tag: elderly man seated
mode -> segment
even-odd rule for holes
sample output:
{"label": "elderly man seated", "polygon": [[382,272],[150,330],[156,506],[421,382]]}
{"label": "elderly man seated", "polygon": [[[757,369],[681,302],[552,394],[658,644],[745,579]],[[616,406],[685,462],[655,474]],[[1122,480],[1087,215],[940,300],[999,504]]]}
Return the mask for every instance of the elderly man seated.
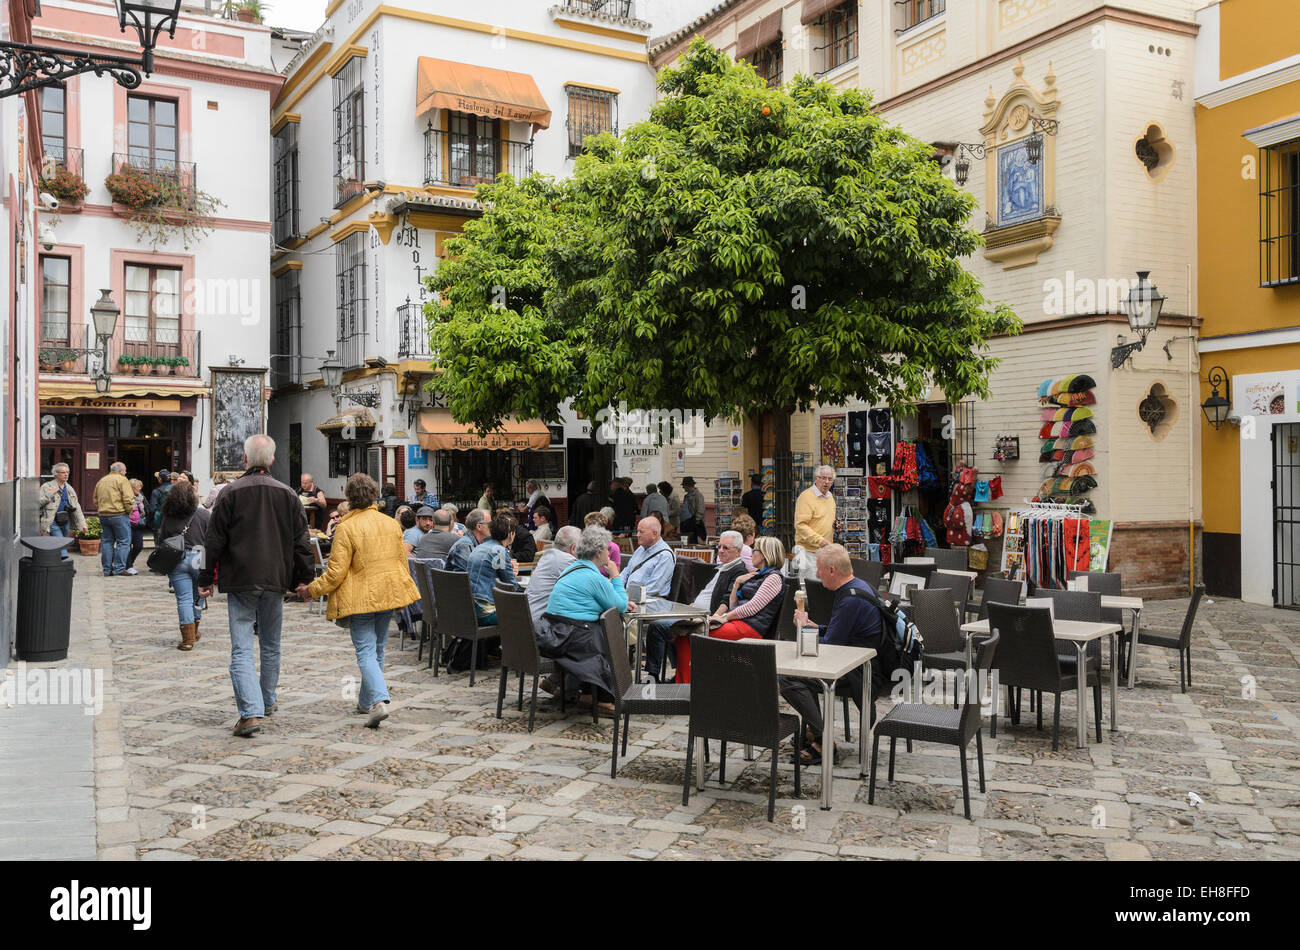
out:
{"label": "elderly man seated", "polygon": [[[741,556],[743,538],[738,532],[729,530],[720,535],[717,550],[717,571],[692,602],[691,606],[713,615],[722,606],[728,603],[736,581],[747,571]],[[695,633],[703,634],[707,632],[707,622],[686,620],[677,622],[661,621],[647,625],[647,644],[655,639],[666,641],[669,636],[674,637],[676,682],[689,684],[689,637]],[[657,665],[651,668],[651,674],[657,681],[659,669]]]}
{"label": "elderly man seated", "polygon": [[[864,582],[855,577],[848,551],[838,543],[821,547],[816,556],[816,576],[826,589],[835,593],[830,622],[819,629],[819,643],[879,649],[883,630],[882,616],[875,604],[875,592]],[[807,729],[803,754],[803,765],[819,764],[823,753],[821,746],[824,722],[821,711],[822,681],[791,677],[778,677],[780,695],[800,714]],[[862,669],[858,667],[844,677],[855,703],[861,705]],[[880,682],[878,659],[872,659],[873,695]],[[795,610],[795,626],[802,627],[808,624],[807,611]],[[875,714],[873,707],[869,713],[874,724]]]}
{"label": "elderly man seated", "polygon": [[465,520],[466,532],[450,548],[447,558],[447,569],[457,571],[467,571],[469,556],[476,547],[490,536],[489,523],[492,513],[484,509],[477,508],[470,511]]}
{"label": "elderly man seated", "polygon": [[417,558],[428,559],[438,558],[446,561],[452,547],[460,539],[453,529],[452,516],[445,510],[439,509],[433,512],[431,529],[421,538],[415,546],[412,555]]}
{"label": "elderly man seated", "polygon": [[[639,588],[644,590],[646,604],[644,608],[648,614],[669,609],[673,606],[667,599],[671,588],[676,559],[671,547],[662,539],[660,521],[652,516],[641,519],[637,527],[637,546],[622,573],[624,583],[629,592],[629,598],[636,600]],[[666,625],[660,625],[661,629],[658,633],[646,635],[645,656],[647,669],[656,671],[660,668],[667,640]]]}
{"label": "elderly man seated", "polygon": [[538,626],[545,611],[550,594],[556,583],[566,570],[576,560],[574,552],[582,534],[578,528],[566,525],[561,527],[552,545],[540,557],[531,576],[527,589],[527,595],[534,626]]}

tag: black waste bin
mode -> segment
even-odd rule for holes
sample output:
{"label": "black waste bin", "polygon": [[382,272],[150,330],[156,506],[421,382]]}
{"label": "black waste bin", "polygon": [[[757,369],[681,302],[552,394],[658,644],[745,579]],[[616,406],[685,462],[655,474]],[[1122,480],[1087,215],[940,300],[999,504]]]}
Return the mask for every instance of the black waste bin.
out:
{"label": "black waste bin", "polygon": [[69,646],[71,605],[75,567],[72,558],[63,558],[61,552],[75,543],[75,539],[50,536],[22,537],[21,543],[32,550],[32,554],[21,558],[19,564],[17,619],[15,642],[17,658],[22,661],[43,662],[63,660],[67,658]]}

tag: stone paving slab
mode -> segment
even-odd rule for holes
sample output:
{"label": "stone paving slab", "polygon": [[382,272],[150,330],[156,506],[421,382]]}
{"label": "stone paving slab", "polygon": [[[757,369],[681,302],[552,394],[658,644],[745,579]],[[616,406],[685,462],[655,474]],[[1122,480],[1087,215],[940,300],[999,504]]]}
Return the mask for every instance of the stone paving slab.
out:
{"label": "stone paving slab", "polygon": [[[1028,715],[1016,727],[1000,716],[997,739],[984,735],[988,791],[979,793],[972,761],[971,822],[963,817],[956,750],[918,745],[913,755],[899,748],[895,782],[887,784],[882,760],[874,806],[858,773],[855,744],[842,744],[832,812],[819,811],[821,770],[804,770],[803,798],[795,799],[788,750],[780,756],[776,822],[766,822],[768,757],[728,757],[728,787],[718,786],[715,760],[707,788],[681,804],[686,718],[637,717],[615,779],[609,776],[611,724],[539,698],[536,731],[511,707],[495,718],[497,670],[490,667],[471,690],[464,674],[435,676],[392,636],[387,651],[389,683],[397,708],[379,730],[366,730],[352,711],[357,670],[347,635],[300,603],[286,603],[279,709],[255,739],[235,739],[224,596],[212,597],[197,650],[175,651],[174,603],[162,578],[145,575],[113,584],[79,569],[73,628],[86,631],[78,650],[105,668],[105,708],[97,717],[50,716],[39,725],[59,742],[35,742],[30,721],[7,753],[18,762],[0,770],[0,858],[100,856],[105,859],[400,860],[690,860],[728,858],[933,860],[1067,858],[1096,860],[1233,859],[1293,860],[1300,855],[1300,615],[1225,601],[1203,601],[1193,640],[1194,688],[1178,692],[1176,653],[1145,647],[1139,651],[1139,687],[1120,691],[1121,731],[1074,749],[1075,697],[1063,696],[1059,750]],[[29,802],[31,765],[67,766],[39,802]],[[1149,603],[1143,617],[1150,625],[1178,626],[1186,601]],[[1241,678],[1254,677],[1254,696],[1247,699]],[[7,711],[0,708],[0,764]],[[69,832],[46,836],[37,828],[57,826]]]}

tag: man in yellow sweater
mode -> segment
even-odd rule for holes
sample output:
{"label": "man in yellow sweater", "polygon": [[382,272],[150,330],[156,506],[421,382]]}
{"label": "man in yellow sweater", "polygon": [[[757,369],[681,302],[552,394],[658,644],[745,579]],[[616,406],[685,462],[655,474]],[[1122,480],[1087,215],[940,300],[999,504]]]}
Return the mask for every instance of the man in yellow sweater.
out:
{"label": "man in yellow sweater", "polygon": [[819,549],[833,543],[836,503],[831,491],[835,478],[835,470],[830,466],[825,465],[818,468],[815,474],[813,486],[801,493],[795,504],[795,566],[802,570],[806,566],[803,552],[815,555]]}
{"label": "man in yellow sweater", "polygon": [[126,476],[126,465],[120,461],[112,463],[109,473],[99,480],[94,489],[93,498],[97,510],[102,532],[100,551],[104,576],[127,575],[137,574],[134,568],[127,568],[126,562],[131,540],[129,514],[134,506],[134,492]]}

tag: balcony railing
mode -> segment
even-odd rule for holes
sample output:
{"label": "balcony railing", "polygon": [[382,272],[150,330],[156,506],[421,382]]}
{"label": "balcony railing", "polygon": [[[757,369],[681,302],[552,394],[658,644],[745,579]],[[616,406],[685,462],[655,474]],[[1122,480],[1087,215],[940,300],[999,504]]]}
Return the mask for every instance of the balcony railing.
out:
{"label": "balcony railing", "polygon": [[532,143],[507,140],[472,139],[470,135],[439,130],[428,127],[425,133],[425,167],[424,184],[471,188],[479,184],[494,182],[499,174],[508,173],[518,179],[532,173]]}
{"label": "balcony railing", "polygon": [[90,371],[87,366],[88,357],[71,352],[71,348],[93,348],[96,344],[92,326],[83,323],[70,325],[62,321],[43,320],[41,324],[41,339],[38,352],[38,362],[41,373],[63,373],[84,374]]}
{"label": "balcony railing", "polygon": [[634,5],[633,0],[563,0],[562,6],[579,10],[583,12],[604,14],[610,16],[634,18]]}
{"label": "balcony railing", "polygon": [[339,352],[337,356],[345,370],[358,369],[364,365],[366,354],[367,334],[359,333],[343,338],[338,341]]}
{"label": "balcony railing", "polygon": [[83,148],[62,145],[50,145],[45,147],[40,176],[41,190],[52,193],[61,201],[72,202],[82,200],[73,198],[73,191],[79,185],[84,186]]}
{"label": "balcony railing", "polygon": [[408,296],[405,304],[397,308],[399,336],[398,357],[404,359],[432,359],[427,321],[421,304],[412,302]]}
{"label": "balcony railing", "polygon": [[160,204],[165,207],[192,208],[197,187],[196,163],[166,159],[139,152],[113,154],[113,167],[116,189],[109,188],[115,202],[134,207]]}
{"label": "balcony railing", "polygon": [[195,378],[199,376],[201,330],[155,327],[152,333],[147,329],[128,326],[110,344],[109,355],[110,369],[117,375],[147,375]]}

